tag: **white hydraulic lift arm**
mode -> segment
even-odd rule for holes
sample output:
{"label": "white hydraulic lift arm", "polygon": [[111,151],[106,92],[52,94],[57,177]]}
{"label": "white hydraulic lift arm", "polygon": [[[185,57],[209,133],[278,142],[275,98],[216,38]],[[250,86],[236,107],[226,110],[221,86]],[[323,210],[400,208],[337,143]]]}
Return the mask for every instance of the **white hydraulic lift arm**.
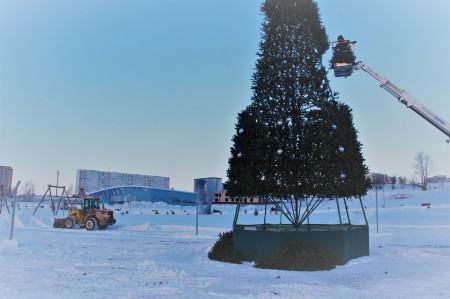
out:
{"label": "white hydraulic lift arm", "polygon": [[362,69],[380,82],[380,87],[386,90],[395,97],[397,98],[397,100],[418,114],[442,132],[449,138],[446,142],[450,143],[450,124],[442,118],[425,106],[419,101],[413,97],[407,92],[399,88],[386,79],[381,76],[369,67],[360,61],[353,68],[357,70]]}

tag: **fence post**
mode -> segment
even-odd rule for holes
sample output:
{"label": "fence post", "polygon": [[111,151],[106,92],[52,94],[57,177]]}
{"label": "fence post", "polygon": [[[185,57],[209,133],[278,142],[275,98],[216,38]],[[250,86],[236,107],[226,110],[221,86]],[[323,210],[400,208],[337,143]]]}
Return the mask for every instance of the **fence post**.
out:
{"label": "fence post", "polygon": [[10,236],[9,240],[12,240],[13,236],[14,218],[15,218],[16,200],[16,196],[18,187],[20,183],[20,181],[19,180],[15,187],[13,191],[13,201],[12,199],[13,207],[11,221]]}

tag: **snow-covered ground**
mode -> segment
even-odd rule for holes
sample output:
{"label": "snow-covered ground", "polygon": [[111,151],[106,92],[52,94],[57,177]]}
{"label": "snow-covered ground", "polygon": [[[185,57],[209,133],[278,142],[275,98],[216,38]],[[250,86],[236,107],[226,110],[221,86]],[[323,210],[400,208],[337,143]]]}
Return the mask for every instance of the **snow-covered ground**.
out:
{"label": "snow-covered ground", "polygon": [[[435,185],[427,192],[409,188],[392,190],[386,187],[384,192],[378,192],[379,213],[377,234],[375,192],[371,190],[363,200],[370,226],[370,256],[355,259],[330,271],[303,272],[256,269],[251,263],[233,264],[212,261],[207,258],[207,253],[218,238],[219,233],[231,230],[235,206],[214,206],[224,214],[200,215],[197,236],[195,208],[144,203],[120,206],[123,211],[132,210],[123,214],[116,212],[117,223],[106,230],[96,231],[57,229],[52,227],[53,215],[47,204],[32,216],[34,209],[30,204],[20,203],[16,213],[13,239],[9,241],[11,217],[4,206],[0,215],[0,298],[59,298],[302,298],[450,298],[450,184]],[[322,203],[311,219],[317,222],[338,223],[335,201]],[[264,215],[261,211],[256,217],[253,213],[255,206],[242,207],[239,223],[262,223]],[[359,201],[350,201],[350,217],[352,221],[363,221]],[[279,222],[280,215],[267,215],[269,221]],[[430,207],[422,206],[422,203],[431,203]],[[62,210],[58,216],[63,217]]]}

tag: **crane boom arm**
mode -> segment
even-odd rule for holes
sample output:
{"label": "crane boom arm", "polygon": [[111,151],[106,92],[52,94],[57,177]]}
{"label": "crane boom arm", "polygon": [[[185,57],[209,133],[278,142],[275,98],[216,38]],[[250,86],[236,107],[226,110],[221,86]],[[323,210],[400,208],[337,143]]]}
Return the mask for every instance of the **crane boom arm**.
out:
{"label": "crane boom arm", "polygon": [[357,70],[361,69],[376,79],[380,82],[380,86],[387,91],[392,95],[397,98],[397,100],[418,114],[450,138],[450,124],[442,118],[425,106],[419,101],[413,97],[407,92],[399,88],[395,85],[377,73],[361,61],[356,64],[354,68]]}

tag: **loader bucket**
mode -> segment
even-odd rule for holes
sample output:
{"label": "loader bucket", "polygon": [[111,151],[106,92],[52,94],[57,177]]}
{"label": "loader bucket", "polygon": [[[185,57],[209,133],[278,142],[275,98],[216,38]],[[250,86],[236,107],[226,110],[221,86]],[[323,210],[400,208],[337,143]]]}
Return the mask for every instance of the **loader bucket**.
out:
{"label": "loader bucket", "polygon": [[53,227],[56,228],[65,228],[65,223],[64,225],[65,218],[54,218]]}

